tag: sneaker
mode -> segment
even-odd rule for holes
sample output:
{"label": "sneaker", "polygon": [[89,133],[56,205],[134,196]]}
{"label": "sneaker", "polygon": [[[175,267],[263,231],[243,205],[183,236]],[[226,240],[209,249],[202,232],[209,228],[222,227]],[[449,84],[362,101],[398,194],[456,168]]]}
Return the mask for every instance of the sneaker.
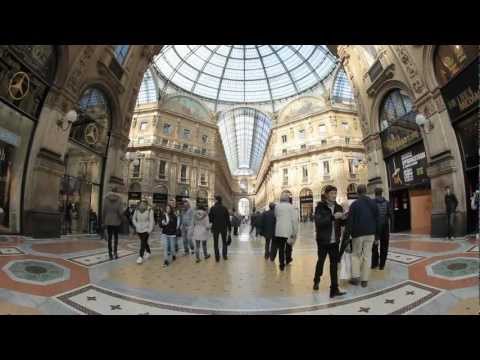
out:
{"label": "sneaker", "polygon": [[136,262],[138,263],[136,264],[142,264],[143,262],[143,258],[142,257],[138,257]]}
{"label": "sneaker", "polygon": [[366,287],[368,286],[368,281],[361,281],[361,286],[365,288]]}
{"label": "sneaker", "polygon": [[208,254],[205,256],[205,260],[210,258],[211,256],[212,255]]}
{"label": "sneaker", "polygon": [[144,260],[148,260],[150,258],[151,254],[147,252],[144,254]]}

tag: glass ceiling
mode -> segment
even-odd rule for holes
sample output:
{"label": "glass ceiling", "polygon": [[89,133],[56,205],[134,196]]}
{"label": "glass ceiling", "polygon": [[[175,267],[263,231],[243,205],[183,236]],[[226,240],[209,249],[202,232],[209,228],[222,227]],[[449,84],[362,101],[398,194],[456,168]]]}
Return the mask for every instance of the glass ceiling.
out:
{"label": "glass ceiling", "polygon": [[335,69],[337,60],[324,45],[169,45],[164,47],[159,55],[155,58],[154,63],[159,73],[171,83],[190,93],[218,102],[233,103],[248,103],[271,102],[299,94],[311,88],[324,81]]}
{"label": "glass ceiling", "polygon": [[252,108],[246,107],[241,107],[220,114],[218,125],[220,134],[227,159],[232,175],[236,176],[243,175],[252,175],[257,173],[263,157],[271,128],[271,120],[264,114]]}

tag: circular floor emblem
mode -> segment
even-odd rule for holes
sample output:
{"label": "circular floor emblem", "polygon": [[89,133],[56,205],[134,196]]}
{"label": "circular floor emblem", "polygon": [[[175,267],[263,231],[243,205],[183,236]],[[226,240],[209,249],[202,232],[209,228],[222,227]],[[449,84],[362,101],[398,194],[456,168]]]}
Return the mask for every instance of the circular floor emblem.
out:
{"label": "circular floor emblem", "polygon": [[468,278],[474,276],[478,276],[479,268],[479,259],[472,257],[453,257],[455,258],[444,259],[434,262],[426,266],[426,271],[428,275],[448,280],[459,280]]}
{"label": "circular floor emblem", "polygon": [[28,94],[30,83],[30,79],[27,73],[23,72],[16,72],[11,79],[9,85],[8,90],[10,97],[16,100],[20,100],[24,98]]}
{"label": "circular floor emblem", "polygon": [[67,268],[51,261],[33,260],[13,260],[4,266],[3,271],[14,281],[40,285],[48,285],[70,279],[70,270]]}

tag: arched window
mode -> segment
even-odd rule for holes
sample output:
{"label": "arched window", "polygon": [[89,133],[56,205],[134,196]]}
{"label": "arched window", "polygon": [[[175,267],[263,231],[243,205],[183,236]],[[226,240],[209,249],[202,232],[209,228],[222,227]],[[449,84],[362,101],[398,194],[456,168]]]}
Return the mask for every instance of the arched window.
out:
{"label": "arched window", "polygon": [[157,88],[150,69],[147,69],[142,82],[139,92],[137,101],[137,105],[145,104],[150,103],[154,103],[158,101],[158,97]]}
{"label": "arched window", "polygon": [[337,103],[341,103],[352,104],[354,101],[353,92],[348,78],[343,68],[338,71],[334,82],[332,90],[332,102]]}
{"label": "arched window", "polygon": [[250,203],[248,199],[247,198],[243,198],[239,200],[238,207],[238,211],[240,215],[245,216],[249,214],[250,208]]}
{"label": "arched window", "polygon": [[474,45],[441,45],[437,47],[435,54],[434,67],[437,80],[441,87],[447,83],[469,64],[478,57],[478,46]]}
{"label": "arched window", "polygon": [[413,107],[410,97],[402,90],[398,89],[394,89],[386,95],[384,99],[380,108],[380,115],[379,119],[380,123],[380,128],[382,131],[389,127],[392,123],[400,119],[403,119],[411,121],[415,124],[415,118],[412,111]]}
{"label": "arched window", "polygon": [[105,152],[108,138],[108,134],[111,124],[111,112],[109,103],[105,94],[99,89],[95,87],[89,87],[84,92],[79,102],[80,111],[80,117],[79,122],[75,123],[70,134],[70,137],[85,144],[89,147],[99,152]]}
{"label": "arched window", "polygon": [[116,59],[120,65],[123,65],[128,53],[129,47],[129,45],[116,45],[114,51]]}

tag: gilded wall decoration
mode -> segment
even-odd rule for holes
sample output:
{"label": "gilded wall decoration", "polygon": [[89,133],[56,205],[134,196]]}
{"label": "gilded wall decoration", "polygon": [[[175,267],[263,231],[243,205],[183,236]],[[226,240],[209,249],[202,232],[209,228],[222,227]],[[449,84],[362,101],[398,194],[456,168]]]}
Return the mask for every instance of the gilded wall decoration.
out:
{"label": "gilded wall decoration", "polygon": [[419,76],[415,65],[410,55],[405,47],[397,45],[393,47],[397,53],[401,61],[404,65],[408,76],[410,80],[413,89],[414,89],[415,93],[419,94],[423,92],[425,88],[423,80]]}

